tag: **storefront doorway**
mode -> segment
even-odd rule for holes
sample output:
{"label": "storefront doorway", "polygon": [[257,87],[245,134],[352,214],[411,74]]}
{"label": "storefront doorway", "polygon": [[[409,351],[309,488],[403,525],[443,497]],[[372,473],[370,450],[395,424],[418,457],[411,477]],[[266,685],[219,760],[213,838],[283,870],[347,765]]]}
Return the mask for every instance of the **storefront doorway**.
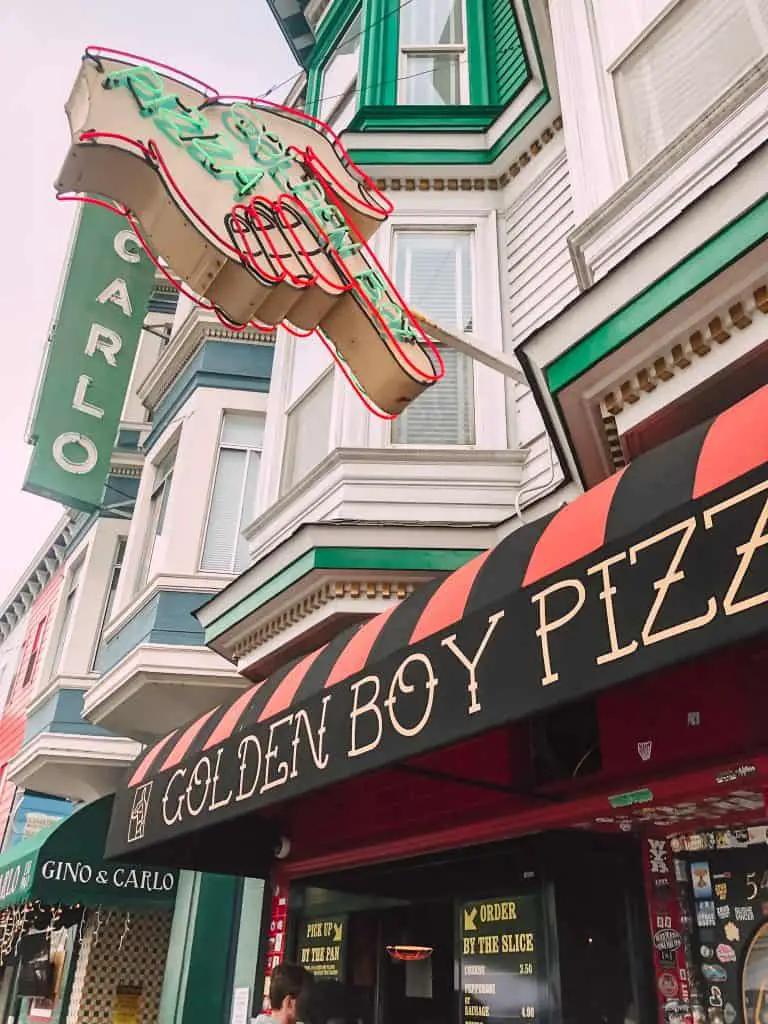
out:
{"label": "storefront doorway", "polygon": [[373,1024],[496,1024],[512,1020],[576,1024],[623,1024],[628,1015],[654,1012],[653,980],[644,966],[651,963],[639,844],[630,838],[577,833],[550,833],[517,841],[380,865],[292,884],[289,901],[288,954],[319,975],[344,981],[362,994]]}

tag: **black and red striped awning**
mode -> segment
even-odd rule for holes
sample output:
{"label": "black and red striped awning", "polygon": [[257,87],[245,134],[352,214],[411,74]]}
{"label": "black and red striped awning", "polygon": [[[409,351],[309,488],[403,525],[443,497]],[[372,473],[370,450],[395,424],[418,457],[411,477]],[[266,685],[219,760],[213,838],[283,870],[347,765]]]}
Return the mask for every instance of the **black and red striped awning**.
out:
{"label": "black and red striped awning", "polygon": [[[186,851],[183,866],[203,834],[229,843],[242,819],[320,787],[433,750],[768,630],[768,387],[764,387],[721,415],[645,455],[549,517],[523,527],[452,574],[424,586],[389,611],[344,632],[324,646],[244,691],[231,705],[216,708],[162,739],[138,759],[115,803],[107,853],[119,857],[156,856],[158,847]],[[236,866],[225,855],[221,864],[242,874],[256,873],[255,860],[235,849]]]}

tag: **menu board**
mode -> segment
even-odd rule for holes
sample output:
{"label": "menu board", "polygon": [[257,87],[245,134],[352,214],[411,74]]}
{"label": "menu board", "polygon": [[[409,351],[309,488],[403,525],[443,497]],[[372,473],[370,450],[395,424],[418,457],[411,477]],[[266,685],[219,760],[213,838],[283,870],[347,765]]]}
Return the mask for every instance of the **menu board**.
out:
{"label": "menu board", "polygon": [[342,980],[347,927],[347,917],[334,917],[304,919],[300,922],[298,944],[298,962],[312,972],[316,977],[331,980]]}
{"label": "menu board", "polygon": [[492,1024],[496,1022],[540,1020],[545,1017],[548,1006],[547,964],[544,926],[539,892],[533,892],[515,896],[482,899],[464,903],[460,906],[459,941],[460,986],[462,993],[462,1024]]}

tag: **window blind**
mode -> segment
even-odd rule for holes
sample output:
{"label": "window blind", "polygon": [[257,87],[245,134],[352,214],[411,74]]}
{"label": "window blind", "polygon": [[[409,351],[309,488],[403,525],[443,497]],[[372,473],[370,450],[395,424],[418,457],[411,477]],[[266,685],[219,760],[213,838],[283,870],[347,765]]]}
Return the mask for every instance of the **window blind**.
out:
{"label": "window blind", "polygon": [[638,170],[700,118],[747,72],[768,55],[768,0],[681,0],[614,71],[614,82],[628,164],[631,172]]}
{"label": "window blind", "polygon": [[[450,329],[471,332],[473,328],[472,238],[469,233],[447,232],[434,234],[402,232],[396,236],[396,282],[409,306]],[[471,359],[442,345],[440,350],[445,366],[445,377],[425,392],[392,424],[393,443],[413,445],[469,445],[474,443],[474,385]]]}
{"label": "window blind", "polygon": [[264,422],[262,417],[241,413],[228,413],[224,418],[217,464],[204,543],[201,567],[204,571],[233,573],[242,571],[248,564],[248,546],[242,532],[253,516],[260,463],[260,453],[263,440]]}

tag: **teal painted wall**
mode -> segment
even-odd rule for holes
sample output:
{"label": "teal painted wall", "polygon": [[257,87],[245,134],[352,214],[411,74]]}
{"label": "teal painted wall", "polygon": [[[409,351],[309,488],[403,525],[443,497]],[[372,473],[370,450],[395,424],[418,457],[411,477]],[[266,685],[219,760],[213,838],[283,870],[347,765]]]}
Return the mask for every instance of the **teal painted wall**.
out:
{"label": "teal painted wall", "polygon": [[[234,985],[236,948],[240,922],[243,888],[242,879],[230,876],[184,872],[180,880],[157,1024],[227,1024],[230,1012],[232,989]],[[242,968],[244,974],[248,964],[243,957]]]}
{"label": "teal painted wall", "polygon": [[145,452],[150,451],[166,428],[196,389],[204,387],[268,393],[270,384],[274,352],[274,346],[261,344],[211,341],[207,341],[154,410],[153,427],[143,446]]}
{"label": "teal painted wall", "polygon": [[204,633],[193,612],[213,597],[214,593],[192,592],[160,591],[144,604],[125,625],[100,648],[95,669],[102,675],[111,670],[139,645],[148,643],[195,646],[204,646]]}
{"label": "teal painted wall", "polygon": [[27,718],[24,737],[25,744],[42,732],[67,733],[86,735],[111,735],[109,731],[90,723],[82,718],[82,713],[85,690],[80,689],[72,690],[58,690]]}
{"label": "teal painted wall", "polygon": [[179,1024],[184,1005],[184,994],[187,982],[189,962],[188,955],[195,924],[200,875],[194,872],[184,871],[180,874],[169,945],[157,1024]]}
{"label": "teal painted wall", "polygon": [[265,884],[261,879],[244,879],[239,928],[235,961],[233,987],[248,987],[251,1005],[253,1005],[255,979],[261,945],[261,931]]}

